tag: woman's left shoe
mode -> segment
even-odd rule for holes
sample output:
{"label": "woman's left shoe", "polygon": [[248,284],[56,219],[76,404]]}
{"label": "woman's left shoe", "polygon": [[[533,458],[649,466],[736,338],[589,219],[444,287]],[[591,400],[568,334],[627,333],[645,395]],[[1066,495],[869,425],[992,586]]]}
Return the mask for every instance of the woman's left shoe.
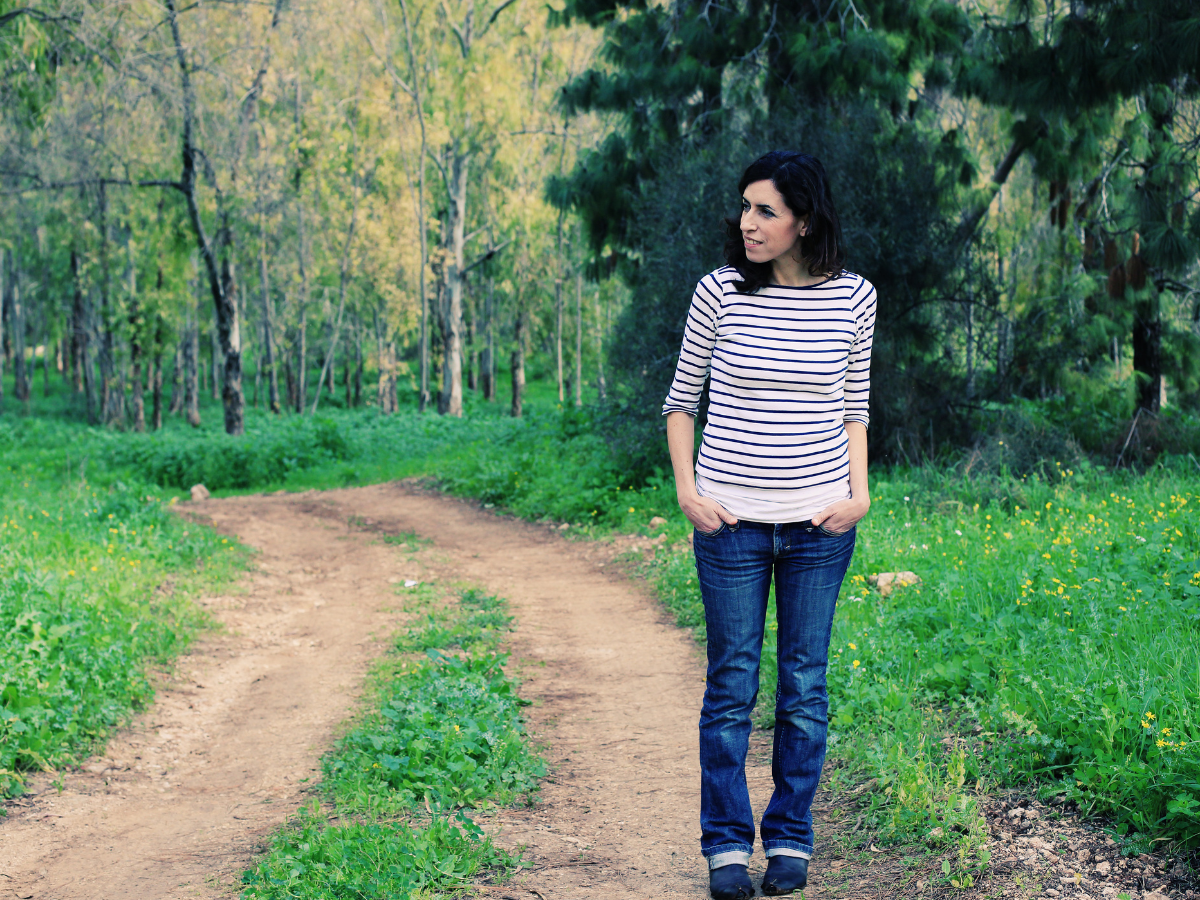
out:
{"label": "woman's left shoe", "polygon": [[783,855],[774,855],[769,858],[762,885],[763,895],[768,896],[778,896],[790,894],[805,887],[807,883],[808,859]]}
{"label": "woman's left shoe", "polygon": [[754,896],[754,890],[745,865],[731,864],[710,870],[710,892],[713,900],[748,900]]}

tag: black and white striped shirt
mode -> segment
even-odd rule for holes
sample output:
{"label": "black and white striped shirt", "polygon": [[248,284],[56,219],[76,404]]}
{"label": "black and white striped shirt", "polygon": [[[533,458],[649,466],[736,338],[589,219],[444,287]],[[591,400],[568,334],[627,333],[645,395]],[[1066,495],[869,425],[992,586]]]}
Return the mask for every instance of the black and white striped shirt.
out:
{"label": "black and white striped shirt", "polygon": [[737,517],[766,522],[803,521],[835,501],[850,497],[848,444],[844,421],[868,423],[869,367],[877,303],[873,285],[849,272],[808,287],[766,285],[751,295],[737,292],[732,283],[741,279],[736,269],[727,266],[705,276],[698,284],[689,311],[679,362],[662,412],[683,411],[695,417],[706,377],[711,375],[709,416],[697,462],[697,488],[702,495],[715,499]]}

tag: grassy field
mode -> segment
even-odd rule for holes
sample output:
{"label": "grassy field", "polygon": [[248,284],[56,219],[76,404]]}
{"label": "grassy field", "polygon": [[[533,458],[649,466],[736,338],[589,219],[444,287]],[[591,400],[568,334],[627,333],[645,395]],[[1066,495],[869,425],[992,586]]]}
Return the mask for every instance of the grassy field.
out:
{"label": "grassy field", "polygon": [[60,767],[101,748],[108,734],[153,697],[151,672],[181,651],[205,620],[192,598],[231,580],[247,560],[245,552],[208,529],[195,526],[168,512],[171,502],[158,487],[142,482],[111,480],[100,486],[87,480],[84,456],[70,453],[88,441],[75,428],[44,419],[14,423],[0,419],[0,796],[19,793],[26,771]]}
{"label": "grassy field", "polygon": [[[878,471],[872,478],[873,509],[859,528],[859,541],[836,618],[830,675],[833,748],[855,780],[878,779],[870,816],[883,834],[906,840],[969,814],[971,791],[993,785],[1020,785],[1108,820],[1132,847],[1166,841],[1181,847],[1200,847],[1200,479],[1192,459],[1167,460],[1146,475],[1050,465],[1047,477],[967,476],[955,468]],[[633,491],[609,468],[599,440],[567,417],[557,426],[512,436],[502,451],[455,458],[438,470],[445,488],[509,507],[524,516],[571,522],[582,535],[614,528],[667,535],[665,546],[681,546],[691,529],[675,507],[673,486],[661,477]],[[665,552],[644,568],[666,604],[702,637],[702,609],[690,554]],[[922,583],[882,596],[866,582],[871,573],[916,572]],[[774,650],[767,636],[761,697],[773,697]],[[772,710],[763,707],[758,720],[769,727]],[[666,525],[647,527],[653,516],[666,518]]]}
{"label": "grassy field", "polygon": [[[874,472],[872,512],[860,526],[858,547],[838,609],[830,674],[833,752],[843,763],[839,777],[877,782],[867,817],[881,839],[907,840],[955,820],[971,835],[974,791],[1016,784],[1105,819],[1130,847],[1200,845],[1200,512],[1200,480],[1194,460],[1165,460],[1145,475],[1049,465],[1041,477],[963,474],[963,466]],[[444,489],[533,519],[570,523],[569,533],[586,539],[617,531],[667,534],[665,547],[684,544],[689,528],[676,508],[671,480],[661,474],[635,486],[613,460],[586,415],[534,400],[524,421],[478,403],[461,422],[407,412],[383,419],[369,411],[335,411],[313,418],[250,416],[248,442],[175,427],[160,435],[136,436],[10,420],[9,445],[54,447],[31,456],[66,498],[83,495],[68,477],[86,457],[96,497],[171,496],[199,480],[217,491],[328,487],[420,474],[435,478]],[[644,570],[681,623],[702,630],[698,592],[689,553],[663,551]],[[922,582],[883,597],[866,583],[869,574],[913,570]],[[775,656],[767,640],[762,696],[769,696]],[[30,527],[30,493],[9,496],[5,502],[23,504],[21,528]],[[967,838],[963,843],[963,871],[980,864]],[[133,491],[135,478],[158,483],[161,488]],[[763,707],[758,721],[769,726],[771,710]]]}

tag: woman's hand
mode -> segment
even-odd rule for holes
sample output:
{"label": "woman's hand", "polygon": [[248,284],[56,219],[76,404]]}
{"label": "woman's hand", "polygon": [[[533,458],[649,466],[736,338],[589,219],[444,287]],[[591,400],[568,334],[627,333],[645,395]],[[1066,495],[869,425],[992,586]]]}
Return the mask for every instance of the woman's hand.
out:
{"label": "woman's hand", "polygon": [[869,500],[860,500],[852,498],[833,503],[811,518],[813,525],[823,527],[826,531],[839,534],[849,531],[853,527],[864,517],[869,509],[870,504]]}
{"label": "woman's hand", "polygon": [[737,517],[730,513],[714,500],[701,496],[695,492],[679,498],[680,506],[685,515],[695,528],[703,532],[711,533],[717,531],[723,523],[731,525],[738,523]]}

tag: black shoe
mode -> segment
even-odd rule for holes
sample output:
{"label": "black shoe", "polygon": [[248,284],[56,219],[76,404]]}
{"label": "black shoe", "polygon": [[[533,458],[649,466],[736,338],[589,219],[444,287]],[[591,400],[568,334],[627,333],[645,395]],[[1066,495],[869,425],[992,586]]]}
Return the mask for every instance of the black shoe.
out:
{"label": "black shoe", "polygon": [[754,893],[753,885],[748,875],[747,866],[743,865],[731,864],[710,870],[710,890],[713,900],[741,900],[753,897]]}
{"label": "black shoe", "polygon": [[777,896],[790,894],[805,887],[807,883],[808,859],[783,855],[770,856],[762,886],[764,896]]}

